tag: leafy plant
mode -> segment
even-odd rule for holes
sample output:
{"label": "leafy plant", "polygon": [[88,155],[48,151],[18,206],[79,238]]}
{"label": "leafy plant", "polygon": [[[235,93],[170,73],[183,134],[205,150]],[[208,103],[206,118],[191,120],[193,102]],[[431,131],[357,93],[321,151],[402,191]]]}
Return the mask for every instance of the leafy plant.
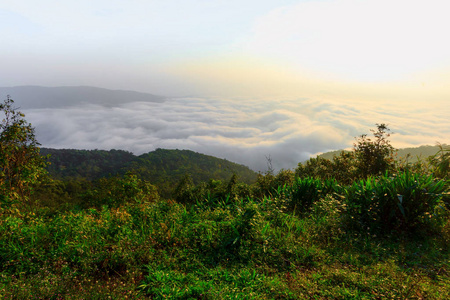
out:
{"label": "leafy plant", "polygon": [[324,180],[319,179],[315,178],[297,178],[293,185],[289,188],[289,192],[290,196],[288,202],[288,209],[295,211],[301,212],[305,212],[309,211],[313,203],[329,194],[333,195],[340,192],[340,186],[334,179]]}
{"label": "leafy plant", "polygon": [[0,125],[0,205],[9,207],[14,203],[19,203],[30,206],[31,202],[29,196],[33,190],[32,187],[38,183],[45,172],[44,168],[46,164],[44,158],[39,155],[39,144],[35,137],[34,128],[24,118],[24,114],[18,111],[13,107],[14,101],[8,96],[4,103],[0,104],[0,109],[4,114],[4,118]]}
{"label": "leafy plant", "polygon": [[354,180],[365,178],[372,175],[381,175],[388,171],[393,171],[395,167],[394,152],[396,151],[391,145],[388,139],[390,129],[384,124],[377,124],[377,130],[371,130],[375,139],[368,138],[366,134],[357,137],[353,148],[353,152],[341,151],[339,155],[334,155],[332,160],[318,156],[310,159],[304,163],[299,163],[295,171],[295,176],[303,178],[310,177],[324,179],[334,179],[343,184],[351,184]]}
{"label": "leafy plant", "polygon": [[396,230],[412,231],[421,227],[427,227],[439,217],[436,209],[444,209],[442,200],[443,196],[446,191],[445,181],[440,180],[436,180],[430,175],[413,174],[409,172],[405,172],[392,177],[387,175],[378,178],[373,177],[355,182],[352,186],[345,190],[345,202],[351,217],[355,219],[351,223],[358,226],[362,229],[366,229],[385,232]]}
{"label": "leafy plant", "polygon": [[303,178],[311,177],[314,178],[319,178],[323,180],[334,179],[340,183],[345,184],[349,184],[357,178],[357,160],[354,152],[341,151],[339,155],[334,155],[333,159],[331,160],[320,157],[311,158],[303,164],[299,163],[295,171],[295,176]]}
{"label": "leafy plant", "polygon": [[99,208],[106,204],[109,207],[116,207],[125,204],[140,204],[152,202],[158,200],[159,196],[155,187],[149,183],[140,179],[134,174],[129,172],[122,176],[118,176],[100,179],[92,183],[92,187],[87,190],[82,197],[83,201],[82,206],[86,208],[89,207],[97,207]]}
{"label": "leafy plant", "polygon": [[333,177],[333,169],[332,161],[319,156],[314,158],[314,157],[310,158],[305,164],[299,163],[295,171],[296,178],[297,177],[305,178],[309,177],[314,178],[329,179]]}
{"label": "leafy plant", "polygon": [[449,179],[450,177],[450,146],[446,147],[438,143],[439,149],[438,153],[437,153],[429,158],[429,162],[433,167],[435,176],[436,176],[440,178]]}

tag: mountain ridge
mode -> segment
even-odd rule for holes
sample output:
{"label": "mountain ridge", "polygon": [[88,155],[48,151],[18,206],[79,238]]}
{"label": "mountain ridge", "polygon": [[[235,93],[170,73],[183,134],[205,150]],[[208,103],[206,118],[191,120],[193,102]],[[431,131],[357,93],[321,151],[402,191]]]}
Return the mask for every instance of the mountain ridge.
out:
{"label": "mountain ridge", "polygon": [[13,100],[24,109],[41,108],[63,108],[85,104],[101,105],[107,107],[112,107],[131,102],[150,102],[161,103],[165,101],[166,97],[152,94],[127,90],[115,90],[90,86],[68,86],[50,87],[31,85],[25,85],[27,86],[0,87],[0,95],[5,98],[9,94]]}
{"label": "mountain ridge", "polygon": [[212,180],[228,181],[235,173],[241,181],[250,184],[256,181],[257,173],[246,166],[223,159],[189,150],[167,149],[159,149],[137,156],[130,152],[122,150],[86,150],[64,149],[41,148],[41,155],[46,156],[50,155],[48,160],[51,164],[46,168],[52,177],[59,180],[71,180],[76,179],[97,180],[101,178],[124,174],[128,172],[133,172],[141,178],[148,181],[158,187],[160,194],[167,196],[172,189],[184,176],[189,175],[195,184]]}

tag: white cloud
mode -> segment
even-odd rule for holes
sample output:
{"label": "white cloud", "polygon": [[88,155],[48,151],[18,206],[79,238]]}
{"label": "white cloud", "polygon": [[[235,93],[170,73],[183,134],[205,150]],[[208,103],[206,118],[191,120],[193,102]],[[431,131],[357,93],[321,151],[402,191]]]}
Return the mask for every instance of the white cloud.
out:
{"label": "white cloud", "polygon": [[448,109],[424,105],[420,106],[400,104],[367,103],[356,105],[350,102],[335,103],[328,101],[317,101],[310,99],[286,99],[282,101],[263,99],[242,99],[238,100],[215,98],[178,98],[170,99],[163,103],[135,102],[112,108],[91,105],[62,109],[34,109],[24,110],[27,119],[36,127],[38,140],[46,147],[86,149],[123,149],[139,154],[148,152],[158,148],[169,148],[188,149],[237,162],[248,166],[256,170],[263,171],[267,169],[266,156],[271,156],[275,169],[292,168],[316,153],[351,147],[355,137],[375,128],[375,123],[387,123],[394,132],[391,139],[395,147],[427,144],[433,144],[437,141],[448,143],[450,123],[446,117],[449,113]]}

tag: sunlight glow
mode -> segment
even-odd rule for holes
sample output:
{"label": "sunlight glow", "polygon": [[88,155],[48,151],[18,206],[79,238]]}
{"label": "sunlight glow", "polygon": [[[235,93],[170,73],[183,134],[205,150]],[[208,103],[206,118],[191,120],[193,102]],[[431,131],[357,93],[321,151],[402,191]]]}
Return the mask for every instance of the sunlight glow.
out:
{"label": "sunlight glow", "polygon": [[450,2],[443,0],[420,1],[388,0],[331,0],[329,1],[306,1],[296,5],[279,8],[260,18],[253,29],[253,35],[244,45],[245,51],[262,58],[276,59],[281,63],[302,69],[306,68],[312,71],[353,80],[378,81],[397,80],[411,73],[450,64],[450,40],[445,37],[450,26],[448,15],[450,8]]}

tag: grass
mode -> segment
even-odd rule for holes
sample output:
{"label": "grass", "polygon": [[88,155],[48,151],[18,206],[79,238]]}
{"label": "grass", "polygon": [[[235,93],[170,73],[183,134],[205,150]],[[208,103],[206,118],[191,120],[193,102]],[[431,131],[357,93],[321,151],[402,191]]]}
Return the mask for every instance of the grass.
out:
{"label": "grass", "polygon": [[1,299],[146,299],[382,299],[450,299],[449,241],[443,228],[440,234],[412,236],[395,232],[382,236],[369,232],[347,230],[342,217],[346,207],[334,197],[328,196],[313,204],[309,214],[296,215],[289,210],[283,209],[283,199],[269,198],[259,201],[249,199],[211,206],[203,204],[187,206],[171,201],[159,201],[152,204],[72,211],[49,216],[37,213],[3,214],[0,218],[0,293]]}

